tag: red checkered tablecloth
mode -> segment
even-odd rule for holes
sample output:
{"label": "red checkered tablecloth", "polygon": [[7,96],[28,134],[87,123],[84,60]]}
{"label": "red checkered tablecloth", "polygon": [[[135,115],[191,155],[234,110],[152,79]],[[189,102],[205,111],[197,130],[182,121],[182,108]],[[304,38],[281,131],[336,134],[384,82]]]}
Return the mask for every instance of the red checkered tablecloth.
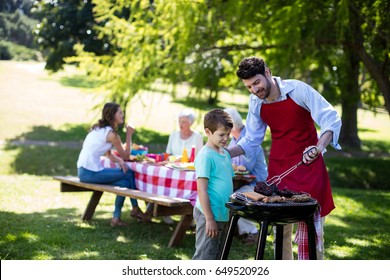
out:
{"label": "red checkered tablecloth", "polygon": [[[191,204],[195,205],[197,193],[196,177],[194,171],[175,170],[164,166],[158,166],[144,163],[132,162],[127,162],[128,167],[133,170],[135,174],[136,187],[140,190],[145,192],[187,199],[190,200]],[[106,157],[102,157],[102,163],[105,168],[113,168],[118,166]]]}

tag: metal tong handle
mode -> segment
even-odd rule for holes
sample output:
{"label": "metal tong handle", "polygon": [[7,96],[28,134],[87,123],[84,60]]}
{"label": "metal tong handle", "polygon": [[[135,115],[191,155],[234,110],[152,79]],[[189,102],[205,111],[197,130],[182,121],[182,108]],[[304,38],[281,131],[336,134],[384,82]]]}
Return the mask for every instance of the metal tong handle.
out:
{"label": "metal tong handle", "polygon": [[303,161],[300,161],[300,162],[293,166],[289,169],[282,173],[283,174],[277,175],[275,176],[266,181],[265,183],[269,186],[273,184],[278,185],[285,176],[286,176],[294,170],[300,165],[303,164]]}
{"label": "metal tong handle", "polygon": [[[312,147],[303,154],[302,157],[301,161],[284,172],[282,174],[274,176],[265,182],[267,186],[269,186],[273,184],[278,185],[284,177],[291,173],[293,171],[299,166],[304,163],[303,160],[303,155],[308,153],[312,151],[314,149],[316,149],[316,147]],[[309,163],[310,164],[304,164],[307,165],[311,164],[314,160]],[[315,157],[318,158],[318,156]]]}

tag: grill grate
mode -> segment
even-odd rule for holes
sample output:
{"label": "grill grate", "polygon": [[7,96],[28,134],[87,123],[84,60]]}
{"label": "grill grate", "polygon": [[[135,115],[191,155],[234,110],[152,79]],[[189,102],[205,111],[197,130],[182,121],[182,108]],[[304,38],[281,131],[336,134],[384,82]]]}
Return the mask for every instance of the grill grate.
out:
{"label": "grill grate", "polygon": [[244,194],[240,192],[236,192],[238,193],[233,193],[230,197],[232,201],[238,202],[244,204],[254,206],[252,205],[259,206],[279,207],[282,206],[303,206],[316,204],[317,202],[315,199],[311,198],[310,200],[302,202],[291,201],[275,202],[269,202],[255,201],[249,198]]}

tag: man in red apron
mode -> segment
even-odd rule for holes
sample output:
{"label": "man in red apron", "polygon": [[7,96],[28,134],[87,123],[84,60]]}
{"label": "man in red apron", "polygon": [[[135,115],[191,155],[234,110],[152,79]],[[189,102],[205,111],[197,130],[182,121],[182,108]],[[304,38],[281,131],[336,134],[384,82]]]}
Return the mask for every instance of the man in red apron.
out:
{"label": "man in red apron", "polygon": [[[336,110],[315,90],[309,85],[297,80],[283,80],[278,77],[273,77],[270,70],[262,59],[255,57],[250,57],[242,60],[238,67],[237,74],[251,93],[250,97],[248,115],[246,121],[247,132],[245,137],[238,142],[236,147],[229,150],[232,157],[245,153],[250,155],[252,149],[262,143],[268,125],[270,127],[272,142],[269,157],[268,178],[281,174],[301,160],[308,165],[302,165],[282,180],[278,185],[279,189],[287,188],[291,190],[307,192],[320,203],[320,209],[316,225],[317,235],[317,259],[323,259],[323,246],[322,242],[323,230],[323,219],[318,218],[328,215],[335,208],[328,175],[322,154],[329,143],[336,149],[341,149],[338,141],[341,125],[341,120]],[[291,237],[293,224],[285,225],[284,238],[283,259],[293,259]],[[307,245],[305,241],[298,240],[298,259],[307,259]],[[320,127],[319,137],[316,133],[315,123]],[[309,149],[314,147],[311,152],[303,155]]]}

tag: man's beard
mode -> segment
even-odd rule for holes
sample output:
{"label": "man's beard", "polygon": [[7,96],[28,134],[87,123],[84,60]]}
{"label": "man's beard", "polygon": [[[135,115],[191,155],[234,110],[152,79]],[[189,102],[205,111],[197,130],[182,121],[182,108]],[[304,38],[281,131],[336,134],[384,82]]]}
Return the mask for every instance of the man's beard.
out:
{"label": "man's beard", "polygon": [[272,85],[269,79],[265,76],[264,75],[266,82],[266,84],[264,90],[264,98],[261,98],[264,100],[269,97],[270,93],[271,93],[271,89]]}

